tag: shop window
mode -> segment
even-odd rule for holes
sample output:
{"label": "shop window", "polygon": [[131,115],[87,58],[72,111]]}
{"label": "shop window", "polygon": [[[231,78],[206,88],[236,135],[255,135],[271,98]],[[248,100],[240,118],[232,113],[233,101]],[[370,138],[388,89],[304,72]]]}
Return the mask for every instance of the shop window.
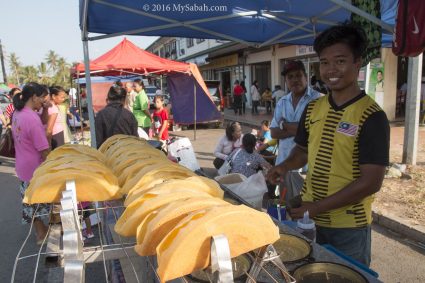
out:
{"label": "shop window", "polygon": [[189,48],[193,46],[194,46],[194,39],[192,38],[187,38],[186,41],[187,48]]}
{"label": "shop window", "polygon": [[175,40],[171,42],[170,45],[170,54],[175,55],[176,53],[176,42]]}

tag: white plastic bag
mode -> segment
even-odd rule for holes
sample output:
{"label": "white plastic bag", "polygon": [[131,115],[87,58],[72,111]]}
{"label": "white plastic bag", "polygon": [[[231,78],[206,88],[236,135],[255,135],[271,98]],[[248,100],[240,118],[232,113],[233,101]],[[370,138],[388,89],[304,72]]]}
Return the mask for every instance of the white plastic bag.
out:
{"label": "white plastic bag", "polygon": [[146,140],[149,140],[149,136],[148,133],[145,132],[142,128],[138,127],[138,136]]}
{"label": "white plastic bag", "polygon": [[218,170],[218,174],[219,176],[223,176],[229,174],[232,168],[232,163],[241,150],[242,149],[238,149],[233,156],[231,160],[228,160],[226,159],[223,164]]}
{"label": "white plastic bag", "polygon": [[263,196],[266,191],[267,193],[267,187],[265,179],[263,174],[261,171],[251,176],[248,179],[234,186],[228,187],[231,191],[237,195],[257,209],[261,209],[262,205]]}
{"label": "white plastic bag", "polygon": [[170,144],[168,146],[168,153],[173,157],[178,160],[179,164],[193,171],[199,170],[200,166],[196,158],[196,156],[192,145],[189,139],[190,138],[179,138],[174,141]]}
{"label": "white plastic bag", "polygon": [[218,170],[218,175],[221,176],[225,176],[223,175],[229,174],[229,173],[231,169],[231,162],[226,160],[225,160],[223,164]]}

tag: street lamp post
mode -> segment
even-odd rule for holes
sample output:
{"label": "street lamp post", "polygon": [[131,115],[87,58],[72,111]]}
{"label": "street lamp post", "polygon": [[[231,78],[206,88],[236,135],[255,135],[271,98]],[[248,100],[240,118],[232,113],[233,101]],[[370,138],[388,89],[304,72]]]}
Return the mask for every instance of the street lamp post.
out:
{"label": "street lamp post", "polygon": [[2,69],[3,77],[3,81],[6,85],[7,83],[7,77],[5,68],[4,59],[3,51],[1,42],[1,38],[0,41],[0,58]]}

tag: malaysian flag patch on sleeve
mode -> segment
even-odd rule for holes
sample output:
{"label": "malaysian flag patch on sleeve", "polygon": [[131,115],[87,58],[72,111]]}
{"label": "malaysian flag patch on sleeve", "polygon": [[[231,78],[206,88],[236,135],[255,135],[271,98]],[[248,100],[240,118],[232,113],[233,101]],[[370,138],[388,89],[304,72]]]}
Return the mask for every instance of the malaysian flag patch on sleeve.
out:
{"label": "malaysian flag patch on sleeve", "polygon": [[338,124],[337,131],[337,132],[341,133],[345,135],[353,137],[356,136],[358,131],[359,127],[358,125],[354,125],[347,122],[341,122]]}

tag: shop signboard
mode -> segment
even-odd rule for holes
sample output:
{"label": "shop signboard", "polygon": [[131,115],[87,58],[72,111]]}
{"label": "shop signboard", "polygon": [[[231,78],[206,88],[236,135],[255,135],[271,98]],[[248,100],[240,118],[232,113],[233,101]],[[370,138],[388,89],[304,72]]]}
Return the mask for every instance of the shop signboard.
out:
{"label": "shop signboard", "polygon": [[313,46],[299,45],[297,45],[296,48],[296,56],[301,56],[315,54],[315,52],[313,48]]}

